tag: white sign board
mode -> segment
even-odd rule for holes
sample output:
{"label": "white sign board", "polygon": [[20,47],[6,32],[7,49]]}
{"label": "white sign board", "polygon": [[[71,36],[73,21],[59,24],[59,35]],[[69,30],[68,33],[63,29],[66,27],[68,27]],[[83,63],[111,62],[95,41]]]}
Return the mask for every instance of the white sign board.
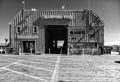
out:
{"label": "white sign board", "polygon": [[64,43],[64,41],[62,40],[58,40],[57,42],[57,46],[58,48],[63,47]]}
{"label": "white sign board", "polygon": [[111,51],[111,55],[119,55],[119,52]]}

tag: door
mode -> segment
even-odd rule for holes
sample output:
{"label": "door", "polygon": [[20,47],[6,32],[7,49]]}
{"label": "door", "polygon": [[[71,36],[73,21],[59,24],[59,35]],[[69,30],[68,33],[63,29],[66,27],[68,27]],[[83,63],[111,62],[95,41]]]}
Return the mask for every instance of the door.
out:
{"label": "door", "polygon": [[23,41],[23,52],[26,53],[35,53],[35,41]]}
{"label": "door", "polygon": [[[68,41],[67,37],[69,36],[67,36],[68,32],[67,34],[68,30],[66,27],[67,26],[61,25],[48,25],[46,29],[45,30],[45,53],[60,54],[60,53],[65,54],[67,54],[67,47]],[[62,41],[62,46],[61,44]],[[61,51],[62,48],[62,53]]]}

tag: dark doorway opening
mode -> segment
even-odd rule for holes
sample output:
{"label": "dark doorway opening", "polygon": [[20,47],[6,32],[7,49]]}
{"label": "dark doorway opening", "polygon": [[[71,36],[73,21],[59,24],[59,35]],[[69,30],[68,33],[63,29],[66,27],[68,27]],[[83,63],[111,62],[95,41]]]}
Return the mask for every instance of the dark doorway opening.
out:
{"label": "dark doorway opening", "polygon": [[62,25],[48,25],[45,30],[45,53],[60,54],[60,53],[65,54],[67,54],[68,40],[68,28],[67,30],[66,26]]}
{"label": "dark doorway opening", "polygon": [[23,52],[26,53],[35,53],[35,41],[23,41]]}

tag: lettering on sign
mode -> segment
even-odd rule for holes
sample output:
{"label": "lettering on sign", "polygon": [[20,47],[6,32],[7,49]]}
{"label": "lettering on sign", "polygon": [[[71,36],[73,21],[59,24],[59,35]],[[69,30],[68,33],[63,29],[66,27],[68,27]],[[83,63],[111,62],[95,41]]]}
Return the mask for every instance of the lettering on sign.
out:
{"label": "lettering on sign", "polygon": [[43,17],[46,19],[73,19],[73,16],[69,15],[44,15]]}

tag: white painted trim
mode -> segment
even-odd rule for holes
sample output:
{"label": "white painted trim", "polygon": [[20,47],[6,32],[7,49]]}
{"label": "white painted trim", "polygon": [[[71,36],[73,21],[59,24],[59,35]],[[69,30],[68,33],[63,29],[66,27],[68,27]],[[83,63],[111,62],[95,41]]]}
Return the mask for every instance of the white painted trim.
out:
{"label": "white painted trim", "polygon": [[36,69],[40,69],[52,72],[54,71],[48,69],[36,67],[35,66],[27,65],[19,63],[16,64],[19,65],[23,65],[21,66],[31,67]]}
{"label": "white painted trim", "polygon": [[59,67],[60,59],[61,55],[59,55],[57,59],[55,67],[54,72],[51,78],[51,81],[49,82],[57,82],[58,80],[59,71]]}
{"label": "white painted trim", "polygon": [[18,74],[23,75],[36,79],[41,80],[47,82],[49,82],[47,80],[37,77],[33,76],[23,73],[16,71],[6,68],[4,68],[4,69]]}
{"label": "white painted trim", "polygon": [[[41,59],[39,60],[50,62],[57,62],[55,61],[47,60]],[[25,60],[23,61],[26,61],[36,63],[41,63],[39,62],[33,61]]]}
{"label": "white painted trim", "polygon": [[1,69],[7,68],[8,67],[14,64],[16,64],[24,60],[19,60],[6,66],[0,68]]}

